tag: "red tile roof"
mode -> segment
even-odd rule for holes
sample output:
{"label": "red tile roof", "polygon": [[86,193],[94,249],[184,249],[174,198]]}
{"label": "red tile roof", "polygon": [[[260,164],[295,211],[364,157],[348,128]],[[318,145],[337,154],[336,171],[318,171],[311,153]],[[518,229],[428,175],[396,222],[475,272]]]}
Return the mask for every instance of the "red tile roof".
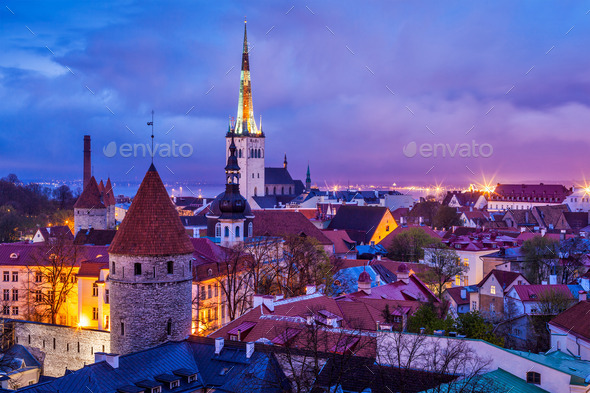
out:
{"label": "red tile roof", "polygon": [[109,253],[129,255],[149,255],[153,256],[186,254],[193,253],[194,249],[185,229],[158,173],[152,163],[145,176],[134,199],[109,248]]}
{"label": "red tile roof", "polygon": [[520,277],[525,281],[527,280],[519,273],[510,271],[506,271],[495,269],[492,269],[476,286],[480,287],[493,275],[500,286],[505,290],[516,280]]}
{"label": "red tile roof", "polygon": [[315,238],[321,245],[333,245],[332,241],[300,212],[275,210],[255,210],[254,215],[253,226],[254,236],[278,236],[282,237],[290,235],[299,235],[303,234],[307,236]]}
{"label": "red tile roof", "polygon": [[590,302],[586,301],[581,301],[576,304],[567,310],[563,312],[550,321],[549,324],[556,326],[567,331],[572,334],[588,341],[590,341]]}
{"label": "red tile roof", "polygon": [[409,276],[408,284],[400,280],[384,285],[371,288],[371,293],[367,294],[363,291],[356,292],[349,295],[350,297],[359,298],[387,299],[392,300],[417,300],[423,302],[432,301],[439,302],[439,300],[434,294],[417,276],[413,274]]}
{"label": "red tile roof", "polygon": [[74,237],[69,227],[67,226],[53,226],[55,227],[50,227],[38,228],[41,234],[45,241],[47,241],[51,238],[59,238],[63,237],[65,239],[72,240]]}
{"label": "red tile roof", "polygon": [[334,252],[337,254],[357,254],[355,246],[356,243],[350,238],[346,231],[342,230],[323,230],[324,235],[334,243]]}
{"label": "red tile roof", "polygon": [[451,287],[453,288],[448,288],[445,290],[446,292],[453,300],[457,305],[458,306],[462,305],[469,304],[469,295],[466,291],[466,295],[465,299],[461,298],[461,291],[465,289],[464,287]]}
{"label": "red tile roof", "polygon": [[82,193],[74,205],[74,208],[94,209],[105,208],[105,206],[102,201],[101,193],[94,177],[94,175],[88,182]]}
{"label": "red tile roof", "polygon": [[104,191],[104,195],[103,199],[105,202],[106,206],[116,205],[116,202],[113,189],[110,178],[108,178],[107,181]]}
{"label": "red tile roof", "polygon": [[563,284],[545,285],[540,285],[516,285],[513,287],[517,293],[521,301],[528,301],[537,302],[542,295],[548,291],[553,290],[564,295],[565,297],[570,299],[574,299],[574,297],[569,289],[567,285]]}
{"label": "red tile roof", "polygon": [[492,194],[490,194],[490,200],[495,201],[508,200],[504,198],[518,197],[535,198],[543,199],[544,202],[550,201],[549,198],[553,199],[554,202],[562,202],[567,196],[571,194],[571,191],[562,185],[554,184],[545,184],[541,183],[539,184],[498,184]]}
{"label": "red tile roof", "polygon": [[100,271],[104,269],[108,269],[109,267],[108,255],[101,256],[102,257],[87,261],[81,261],[80,268],[77,275],[79,277],[89,277],[98,279],[100,275]]}

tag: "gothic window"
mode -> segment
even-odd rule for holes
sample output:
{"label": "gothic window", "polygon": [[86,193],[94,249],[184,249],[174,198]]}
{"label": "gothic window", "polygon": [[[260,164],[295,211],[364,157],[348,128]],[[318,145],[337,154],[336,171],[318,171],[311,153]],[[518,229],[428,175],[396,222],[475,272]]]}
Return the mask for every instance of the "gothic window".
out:
{"label": "gothic window", "polygon": [[173,274],[174,272],[174,262],[172,261],[168,261],[167,264],[167,274]]}
{"label": "gothic window", "polygon": [[261,158],[261,151],[262,150],[258,149],[257,154],[258,158]]}
{"label": "gothic window", "polygon": [[141,263],[135,263],[134,266],[134,275],[139,276],[137,275],[141,275],[142,272]]}
{"label": "gothic window", "polygon": [[221,236],[221,223],[218,222],[215,226],[215,236],[216,238],[220,238]]}
{"label": "gothic window", "polygon": [[253,224],[251,221],[248,225],[248,237],[252,237],[253,235]]}
{"label": "gothic window", "polygon": [[254,149],[250,149],[250,158],[253,158],[254,156]]}
{"label": "gothic window", "polygon": [[254,196],[257,196],[257,189],[255,186],[254,191]]}
{"label": "gothic window", "polygon": [[226,226],[224,231],[224,235],[227,239],[229,236],[229,228],[230,227]]}
{"label": "gothic window", "polygon": [[240,236],[240,227],[238,226],[236,226],[235,230],[235,234],[236,238],[239,238]]}

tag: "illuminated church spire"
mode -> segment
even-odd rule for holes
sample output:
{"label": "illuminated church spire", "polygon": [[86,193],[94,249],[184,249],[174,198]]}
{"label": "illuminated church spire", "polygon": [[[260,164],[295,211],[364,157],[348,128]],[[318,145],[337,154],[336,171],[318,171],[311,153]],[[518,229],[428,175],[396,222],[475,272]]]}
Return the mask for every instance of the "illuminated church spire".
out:
{"label": "illuminated church spire", "polygon": [[246,135],[261,136],[262,132],[258,128],[255,122],[254,117],[249,66],[249,53],[247,37],[246,21],[245,19],[244,32],[244,36],[241,73],[240,87],[238,109],[237,117],[235,127],[235,135]]}

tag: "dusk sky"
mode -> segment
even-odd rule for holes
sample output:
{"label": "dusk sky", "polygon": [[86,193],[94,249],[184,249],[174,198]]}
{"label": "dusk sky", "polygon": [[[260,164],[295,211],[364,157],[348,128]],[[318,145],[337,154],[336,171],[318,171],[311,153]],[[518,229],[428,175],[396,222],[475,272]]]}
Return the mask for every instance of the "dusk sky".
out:
{"label": "dusk sky", "polygon": [[[194,149],[191,157],[155,157],[155,163],[165,181],[223,182],[225,136],[229,116],[236,117],[244,20],[247,15],[254,112],[266,135],[266,166],[281,166],[286,151],[292,176],[303,180],[309,161],[314,185],[357,183],[366,184],[466,184],[492,178],[499,182],[564,181],[590,179],[590,12],[590,1],[510,1],[487,2],[385,1],[280,2],[276,1],[173,2],[149,3],[130,1],[73,2],[7,1],[0,9],[0,174],[16,173],[21,179],[82,179],[82,135],[92,135],[94,174],[121,182],[141,179],[149,165],[149,157],[120,157],[120,144],[150,144],[151,109],[155,110],[155,141],[160,144],[188,144]],[[428,157],[428,144],[448,144],[446,157]],[[472,144],[484,145],[484,157],[460,157],[474,153]],[[114,157],[107,157],[102,150],[110,143],[117,148]]]}

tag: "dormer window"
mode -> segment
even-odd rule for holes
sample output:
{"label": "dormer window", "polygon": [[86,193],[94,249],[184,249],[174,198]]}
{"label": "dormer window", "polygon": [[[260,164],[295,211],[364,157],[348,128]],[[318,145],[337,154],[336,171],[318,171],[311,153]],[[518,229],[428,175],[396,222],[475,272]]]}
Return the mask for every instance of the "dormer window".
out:
{"label": "dormer window", "polygon": [[11,253],[10,255],[10,259],[18,259],[19,255],[20,254],[15,253]]}
{"label": "dormer window", "polygon": [[527,383],[539,385],[541,384],[541,374],[536,372],[530,371],[528,372],[527,373]]}

